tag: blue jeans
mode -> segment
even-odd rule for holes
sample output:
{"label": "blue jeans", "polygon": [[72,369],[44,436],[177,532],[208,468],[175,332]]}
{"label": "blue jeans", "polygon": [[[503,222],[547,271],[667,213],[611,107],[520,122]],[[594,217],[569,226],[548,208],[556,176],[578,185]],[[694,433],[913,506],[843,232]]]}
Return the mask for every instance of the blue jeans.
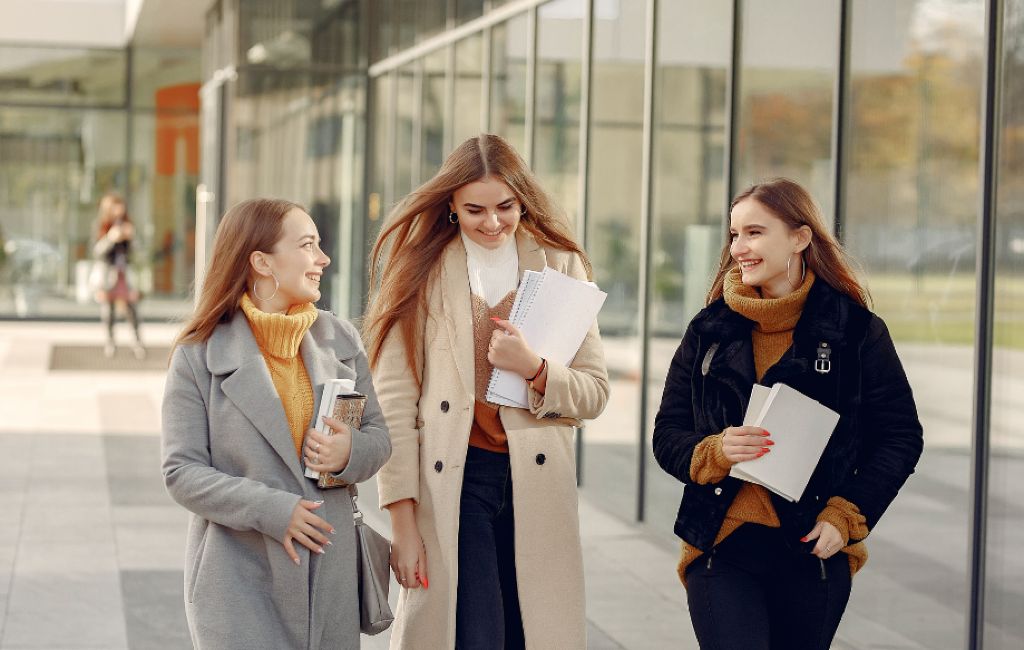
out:
{"label": "blue jeans", "polygon": [[701,648],[715,650],[828,650],[848,602],[851,586],[851,575],[847,556],[840,552],[824,561],[784,541],[781,530],[748,523],[741,526],[707,554],[699,556],[686,570],[688,607],[692,623]]}
{"label": "blue jeans", "polygon": [[512,499],[512,479],[508,455],[469,446],[466,460],[460,504],[459,563],[456,621],[456,650],[491,650],[503,648],[519,649],[525,647],[517,587],[514,548],[514,515]]}

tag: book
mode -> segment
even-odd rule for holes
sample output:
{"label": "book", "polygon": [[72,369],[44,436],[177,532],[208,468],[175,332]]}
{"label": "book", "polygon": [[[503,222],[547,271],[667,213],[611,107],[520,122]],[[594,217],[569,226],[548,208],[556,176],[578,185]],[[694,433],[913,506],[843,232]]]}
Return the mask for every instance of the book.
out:
{"label": "book", "polygon": [[[316,429],[329,436],[334,434],[334,430],[322,421],[322,417],[330,417],[341,421],[356,430],[360,427],[367,397],[355,390],[354,380],[348,379],[333,379],[327,381],[324,386],[316,422]],[[316,479],[321,489],[340,487],[348,487],[347,483],[336,478],[328,473],[320,473],[305,467],[304,474],[307,478]]]}
{"label": "book", "polygon": [[761,486],[790,501],[799,501],[839,420],[838,413],[785,384],[777,383],[770,388],[756,384],[753,388],[742,425],[762,427],[769,432],[774,443],[770,452],[756,459],[739,463],[731,468],[730,475]]}
{"label": "book", "polygon": [[[525,270],[508,320],[519,329],[526,342],[535,353],[551,362],[569,364],[575,356],[608,295],[593,283],[573,278],[546,266],[542,272]],[[489,381],[486,398],[491,403],[528,409],[528,389],[526,381],[516,373],[495,368]]]}

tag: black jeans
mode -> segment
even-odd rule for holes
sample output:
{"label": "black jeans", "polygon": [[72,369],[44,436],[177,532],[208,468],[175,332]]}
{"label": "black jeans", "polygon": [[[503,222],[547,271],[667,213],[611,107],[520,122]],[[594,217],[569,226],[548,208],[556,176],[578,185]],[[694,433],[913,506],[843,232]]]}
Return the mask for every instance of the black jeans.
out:
{"label": "black jeans", "polygon": [[848,601],[851,587],[851,574],[846,554],[840,552],[823,561],[794,544],[787,544],[780,529],[745,523],[708,553],[698,557],[686,570],[687,594],[690,617],[702,650],[828,650]]}
{"label": "black jeans", "polygon": [[461,650],[525,648],[516,579],[514,548],[514,518],[512,498],[512,479],[508,455],[469,446],[466,460],[460,504],[459,563],[456,620],[456,649]]}

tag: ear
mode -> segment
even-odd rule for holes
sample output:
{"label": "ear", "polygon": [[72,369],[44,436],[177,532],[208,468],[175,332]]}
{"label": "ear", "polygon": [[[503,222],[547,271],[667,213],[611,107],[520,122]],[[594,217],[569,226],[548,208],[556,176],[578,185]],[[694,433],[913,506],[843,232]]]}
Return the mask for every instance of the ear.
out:
{"label": "ear", "polygon": [[449,213],[456,212],[455,204],[454,204],[453,200],[449,200],[448,205],[449,209]]}
{"label": "ear", "polygon": [[250,253],[249,262],[252,269],[258,274],[267,277],[272,275],[272,270],[266,255],[263,251],[254,251]]}
{"label": "ear", "polygon": [[810,226],[804,225],[794,230],[792,234],[796,247],[794,251],[796,253],[801,253],[808,247],[812,240],[813,236]]}

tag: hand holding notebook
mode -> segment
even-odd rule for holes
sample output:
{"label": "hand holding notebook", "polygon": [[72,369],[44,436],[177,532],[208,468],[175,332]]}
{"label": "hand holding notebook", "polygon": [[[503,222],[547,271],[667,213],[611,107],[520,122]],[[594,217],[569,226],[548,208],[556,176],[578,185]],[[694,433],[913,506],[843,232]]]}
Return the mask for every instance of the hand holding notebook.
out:
{"label": "hand holding notebook", "polygon": [[[578,280],[546,266],[543,272],[525,271],[508,320],[518,328],[526,342],[535,353],[551,362],[569,364],[577,353],[607,296],[592,283]],[[528,409],[528,392],[525,380],[516,373],[495,368],[489,383],[486,398],[493,403]]]}
{"label": "hand holding notebook", "polygon": [[[324,386],[316,423],[316,429],[328,435],[333,435],[334,431],[323,421],[322,417],[329,417],[341,421],[354,430],[360,427],[367,396],[355,391],[354,381],[350,379],[333,379],[327,381]],[[320,473],[305,467],[304,474],[307,478],[317,479],[319,488],[344,487],[348,484],[338,480],[328,473]]]}
{"label": "hand holding notebook", "polygon": [[762,486],[791,501],[799,501],[839,419],[839,414],[785,384],[777,383],[770,389],[761,385],[754,385],[743,424],[747,426],[758,426],[770,432],[774,445],[771,452],[756,459],[736,464],[731,468],[730,475]]}

